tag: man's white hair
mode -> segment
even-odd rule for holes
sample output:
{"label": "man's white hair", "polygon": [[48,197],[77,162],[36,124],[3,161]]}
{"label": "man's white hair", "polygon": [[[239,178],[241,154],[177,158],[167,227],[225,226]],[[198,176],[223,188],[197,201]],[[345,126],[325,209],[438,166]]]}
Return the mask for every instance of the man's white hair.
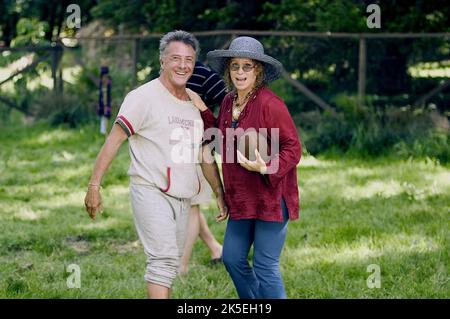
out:
{"label": "man's white hair", "polygon": [[187,45],[189,45],[194,49],[196,58],[198,57],[200,50],[199,42],[198,41],[194,35],[188,32],[180,30],[176,30],[166,33],[161,39],[159,48],[160,58],[160,60],[165,53],[165,51],[166,47],[172,42],[182,42]]}

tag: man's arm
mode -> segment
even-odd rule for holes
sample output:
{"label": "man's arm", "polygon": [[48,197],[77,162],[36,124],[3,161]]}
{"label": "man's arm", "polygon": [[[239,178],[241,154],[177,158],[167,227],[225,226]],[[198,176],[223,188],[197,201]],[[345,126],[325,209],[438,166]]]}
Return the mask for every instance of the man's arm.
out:
{"label": "man's arm", "polygon": [[216,217],[216,221],[220,222],[224,220],[228,217],[228,212],[227,208],[225,204],[223,187],[219,172],[218,166],[214,158],[208,145],[203,145],[201,152],[202,156],[201,161],[201,165],[202,171],[206,179],[210,185],[215,195],[220,214]]}
{"label": "man's arm", "polygon": [[114,125],[109,135],[97,157],[91,177],[88,185],[88,189],[85,198],[85,204],[86,210],[91,218],[95,219],[97,211],[102,211],[102,199],[100,193],[100,187],[103,176],[109,167],[123,142],[127,139],[127,135],[123,129],[118,125]]}

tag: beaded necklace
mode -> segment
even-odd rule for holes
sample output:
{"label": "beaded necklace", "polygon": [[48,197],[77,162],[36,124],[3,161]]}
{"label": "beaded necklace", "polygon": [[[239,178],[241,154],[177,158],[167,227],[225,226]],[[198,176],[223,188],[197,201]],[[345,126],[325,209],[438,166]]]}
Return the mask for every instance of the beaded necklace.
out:
{"label": "beaded necklace", "polygon": [[259,87],[255,87],[247,94],[241,103],[240,104],[237,100],[238,96],[237,91],[233,98],[232,114],[233,120],[237,121],[239,118],[242,112],[250,97],[258,88]]}

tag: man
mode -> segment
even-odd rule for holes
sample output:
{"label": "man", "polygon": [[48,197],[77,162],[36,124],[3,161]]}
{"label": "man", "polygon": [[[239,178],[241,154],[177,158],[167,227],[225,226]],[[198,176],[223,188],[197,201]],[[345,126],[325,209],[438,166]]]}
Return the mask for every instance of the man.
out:
{"label": "man", "polygon": [[[177,274],[180,256],[182,255],[191,198],[201,191],[196,168],[196,158],[199,153],[203,127],[199,111],[194,107],[186,91],[186,83],[192,74],[199,48],[198,42],[193,35],[184,31],[173,31],[164,35],[160,41],[160,76],[130,92],[125,98],[112,129],[96,160],[85,200],[86,209],[91,217],[95,219],[97,211],[101,211],[100,185],[103,176],[116,154],[121,144],[128,138],[131,161],[128,173],[130,177],[130,194],[136,229],[147,257],[147,264],[145,276],[149,298],[169,298],[171,286]],[[201,163],[202,170],[216,196],[220,214],[216,220],[226,220],[227,213],[223,198],[223,190],[216,163]]]}

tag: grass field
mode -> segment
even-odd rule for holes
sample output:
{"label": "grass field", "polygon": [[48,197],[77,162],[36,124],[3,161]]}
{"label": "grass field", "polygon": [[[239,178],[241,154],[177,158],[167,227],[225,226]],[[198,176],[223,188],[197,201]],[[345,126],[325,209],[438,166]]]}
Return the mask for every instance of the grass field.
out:
{"label": "grass field", "polygon": [[[338,158],[332,159],[305,157],[298,168],[301,197],[300,220],[289,224],[288,235],[281,262],[288,298],[450,298],[449,270],[450,266],[449,232],[450,228],[450,169],[429,161],[402,161],[392,158],[365,160]],[[87,183],[95,157],[104,141],[95,128],[90,126],[75,130],[63,129],[50,129],[43,124],[32,127],[7,127],[0,130],[0,298],[146,298],[144,276],[145,258],[134,228],[129,201],[127,169],[129,163],[127,147],[123,146],[104,180],[103,194],[105,213],[95,221],[90,220],[84,210],[83,200]],[[189,273],[175,281],[173,298],[237,298],[235,290],[223,266],[209,267],[208,262],[210,257],[205,246],[199,240],[195,246]],[[222,241],[225,225],[212,222],[216,213],[214,201],[204,211],[217,238]],[[81,272],[81,288],[68,288],[67,283],[73,276],[68,267],[73,264],[79,265]],[[380,268],[380,288],[369,288],[367,281],[372,274],[369,264]]]}

